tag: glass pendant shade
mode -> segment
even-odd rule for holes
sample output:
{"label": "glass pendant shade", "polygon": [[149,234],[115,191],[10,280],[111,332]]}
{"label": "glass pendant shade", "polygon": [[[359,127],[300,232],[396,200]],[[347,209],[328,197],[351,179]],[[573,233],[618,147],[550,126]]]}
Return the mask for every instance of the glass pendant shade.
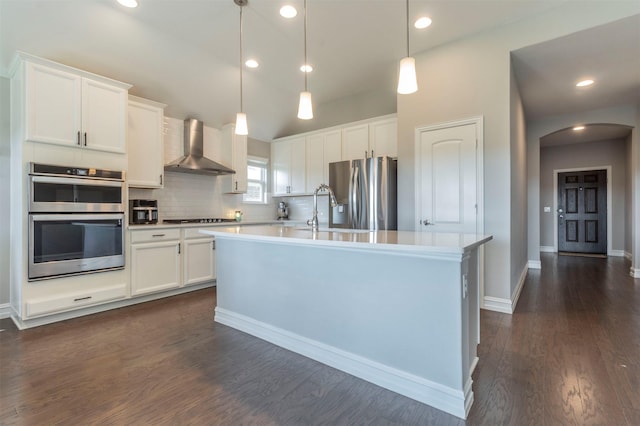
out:
{"label": "glass pendant shade", "polygon": [[313,119],[313,113],[311,93],[306,91],[300,93],[300,97],[298,113],[297,117],[301,119]]}
{"label": "glass pendant shade", "polygon": [[241,113],[237,113],[235,129],[235,134],[238,135],[248,135],[248,131],[246,115],[245,113],[239,112]]}
{"label": "glass pendant shade", "polygon": [[418,90],[417,85],[416,71],[415,64],[415,59],[409,56],[402,59],[400,63],[399,77],[397,91],[400,94],[410,94],[415,92]]}

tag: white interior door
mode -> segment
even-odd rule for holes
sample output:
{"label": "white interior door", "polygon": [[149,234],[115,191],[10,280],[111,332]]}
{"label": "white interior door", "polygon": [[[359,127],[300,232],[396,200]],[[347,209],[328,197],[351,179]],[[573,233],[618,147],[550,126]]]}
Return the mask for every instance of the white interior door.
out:
{"label": "white interior door", "polygon": [[429,232],[478,233],[477,204],[477,137],[478,133],[477,122],[446,127],[424,128],[417,131],[416,146],[416,229]]}

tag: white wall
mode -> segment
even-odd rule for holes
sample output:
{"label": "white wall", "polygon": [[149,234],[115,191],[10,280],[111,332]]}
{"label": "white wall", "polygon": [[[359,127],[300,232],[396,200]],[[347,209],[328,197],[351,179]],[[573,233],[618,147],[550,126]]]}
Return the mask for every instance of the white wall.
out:
{"label": "white wall", "polygon": [[9,231],[9,223],[10,175],[9,171],[10,165],[10,112],[9,108],[10,102],[10,80],[0,76],[0,225],[0,258],[0,305],[9,304],[9,298],[10,280],[9,269],[10,240]]}
{"label": "white wall", "polygon": [[[589,169],[604,166],[612,166],[612,211],[607,213],[612,215],[612,228],[610,237],[613,250],[624,250],[627,231],[625,227],[627,181],[626,144],[624,140],[604,141],[559,146],[545,147],[540,149],[540,205],[553,207],[550,213],[541,213],[540,226],[540,246],[553,247],[556,230],[554,223],[553,201],[556,196],[554,192],[554,170],[565,169]],[[630,227],[627,234],[631,234]]]}
{"label": "white wall", "polygon": [[[439,47],[416,56],[419,91],[411,95],[398,95],[398,143],[399,229],[414,229],[414,131],[416,127],[480,115],[484,115],[485,169],[484,179],[485,233],[493,235],[495,239],[486,245],[485,295],[509,302],[515,284],[511,275],[511,181],[510,82],[510,52],[514,50],[628,16],[640,12],[640,5],[630,2],[567,2],[538,16]],[[529,215],[529,219],[535,220],[536,216]]]}
{"label": "white wall", "polygon": [[625,152],[626,164],[625,162],[626,171],[625,182],[627,182],[626,188],[625,199],[627,200],[625,212],[625,228],[629,231],[625,235],[625,241],[624,248],[626,256],[630,256],[632,252],[632,244],[633,240],[632,235],[633,226],[632,222],[633,214],[633,190],[632,192],[633,184],[633,173],[632,142],[632,138],[630,134],[625,143]]}
{"label": "white wall", "polygon": [[[529,156],[528,163],[528,179],[530,191],[529,198],[528,255],[529,261],[540,261],[540,246],[546,244],[541,244],[541,228],[542,210],[544,206],[540,204],[540,181],[541,177],[540,170],[540,153],[539,142],[540,138],[558,130],[565,129],[571,127],[576,123],[601,123],[620,124],[635,127],[632,131],[632,139],[636,135],[638,125],[636,107],[631,105],[594,110],[542,119],[529,123],[527,129],[527,139]],[[636,159],[635,172],[632,173],[638,174],[640,169],[640,160]],[[640,189],[640,185],[631,190],[633,194]],[[638,236],[638,231],[632,231],[632,235]],[[633,141],[632,146],[638,143]]]}

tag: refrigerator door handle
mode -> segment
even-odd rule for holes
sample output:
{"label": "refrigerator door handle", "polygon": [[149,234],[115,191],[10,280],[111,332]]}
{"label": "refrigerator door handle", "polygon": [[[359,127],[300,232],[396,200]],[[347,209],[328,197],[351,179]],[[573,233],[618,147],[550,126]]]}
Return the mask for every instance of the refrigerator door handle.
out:
{"label": "refrigerator door handle", "polygon": [[350,211],[351,218],[349,218],[350,226],[353,228],[357,228],[358,212],[358,204],[357,206],[358,198],[357,196],[358,192],[358,183],[357,179],[358,171],[358,167],[355,162],[351,168],[350,185]]}

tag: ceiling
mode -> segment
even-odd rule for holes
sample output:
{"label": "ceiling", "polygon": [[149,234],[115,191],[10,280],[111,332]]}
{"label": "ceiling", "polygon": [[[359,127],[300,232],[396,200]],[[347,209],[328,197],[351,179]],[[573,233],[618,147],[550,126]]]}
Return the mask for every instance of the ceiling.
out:
{"label": "ceiling", "polygon": [[[239,9],[232,0],[140,0],[138,9],[126,9],[112,0],[0,0],[0,74],[7,76],[15,51],[19,50],[132,84],[130,93],[168,104],[165,115],[178,118],[194,117],[217,129],[234,120],[239,107]],[[391,111],[396,111],[395,85],[398,60],[405,55],[405,3],[398,0],[308,0],[308,57],[315,70],[309,76],[309,87],[316,106],[371,91],[379,92]],[[578,66],[590,65],[594,75],[618,82],[593,86],[601,104],[638,99],[640,56],[638,16],[622,24],[621,31],[595,28],[591,35],[581,33],[559,39],[562,44],[541,44],[514,52],[514,63],[527,115],[534,118],[597,105],[578,93],[568,93],[563,83],[573,81]],[[289,0],[300,12],[292,21],[281,18],[277,12],[285,0],[250,0],[244,11],[244,57],[256,57],[261,65],[256,69],[244,68],[244,107],[249,123],[249,136],[266,141],[283,134],[296,121],[298,95],[304,86],[304,78],[298,67],[303,63],[303,36],[302,0]],[[436,1],[410,0],[410,21],[425,13],[435,22],[425,30],[410,29],[411,54],[417,53],[487,29],[518,21],[558,6],[564,0],[478,0]]]}

